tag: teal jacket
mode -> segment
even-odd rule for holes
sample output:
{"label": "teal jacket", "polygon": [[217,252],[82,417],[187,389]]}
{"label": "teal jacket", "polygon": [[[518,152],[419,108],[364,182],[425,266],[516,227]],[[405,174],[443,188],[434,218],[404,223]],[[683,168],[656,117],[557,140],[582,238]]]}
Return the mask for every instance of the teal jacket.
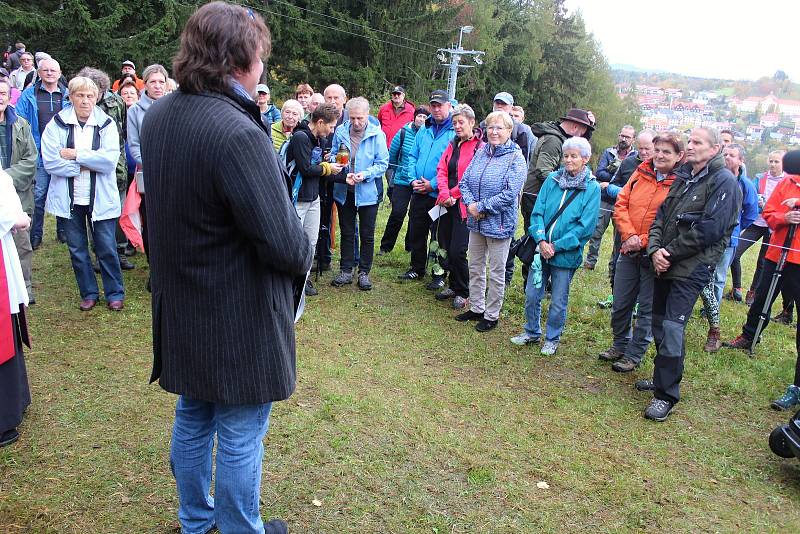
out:
{"label": "teal jacket", "polygon": [[538,242],[544,240],[552,244],[555,250],[555,255],[548,262],[551,266],[568,269],[576,269],[581,265],[583,248],[590,238],[595,228],[600,205],[600,188],[594,176],[589,172],[585,190],[580,190],[577,196],[558,218],[545,236],[545,225],[550,222],[572,191],[562,189],[556,179],[558,170],[549,174],[542,184],[531,216],[529,234]]}
{"label": "teal jacket", "polygon": [[[350,165],[350,172],[365,172],[365,178],[363,182],[355,184],[355,206],[361,206],[373,205],[378,203],[378,182],[382,182],[383,176],[388,166],[389,157],[385,135],[379,126],[369,121],[357,151],[354,170]],[[333,136],[331,159],[335,159],[335,152],[342,143],[352,152],[350,137],[351,122],[347,120],[337,127]],[[345,204],[348,186],[344,181],[347,173],[343,172],[336,176],[333,191],[334,200],[340,204]]]}
{"label": "teal jacket", "polygon": [[440,125],[434,124],[432,117],[428,118],[423,128],[418,131],[414,141],[414,146],[409,155],[407,167],[411,180],[425,178],[431,182],[432,191],[428,195],[434,198],[438,197],[437,180],[437,167],[443,153],[454,136],[454,131],[450,115]]}
{"label": "teal jacket", "polygon": [[396,185],[409,186],[411,181],[416,178],[409,174],[409,170],[407,165],[409,156],[413,149],[416,135],[421,129],[414,127],[414,122],[412,121],[403,126],[400,131],[397,132],[392,140],[389,150],[389,169],[395,169],[393,183]]}

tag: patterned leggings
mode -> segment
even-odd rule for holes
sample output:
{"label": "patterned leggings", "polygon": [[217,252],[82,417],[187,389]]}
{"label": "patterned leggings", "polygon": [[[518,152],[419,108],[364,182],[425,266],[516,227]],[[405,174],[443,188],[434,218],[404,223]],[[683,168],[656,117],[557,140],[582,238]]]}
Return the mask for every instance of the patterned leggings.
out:
{"label": "patterned leggings", "polygon": [[720,307],[715,295],[714,288],[713,277],[711,282],[703,288],[701,295],[706,316],[711,327],[718,327],[720,324]]}

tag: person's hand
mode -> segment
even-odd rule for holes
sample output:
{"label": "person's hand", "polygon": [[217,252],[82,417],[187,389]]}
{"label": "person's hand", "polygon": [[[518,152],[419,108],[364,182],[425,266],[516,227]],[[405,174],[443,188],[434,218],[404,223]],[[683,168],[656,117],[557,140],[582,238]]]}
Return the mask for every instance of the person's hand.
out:
{"label": "person's hand", "polygon": [[624,254],[628,254],[632,252],[639,252],[642,248],[642,244],[640,239],[638,235],[633,235],[624,242],[621,247],[620,251]]}
{"label": "person's hand", "polygon": [[550,243],[544,240],[539,242],[539,251],[543,259],[548,259],[552,258],[555,254],[554,246]]}
{"label": "person's hand", "polygon": [[414,191],[420,193],[428,193],[434,191],[430,184],[430,181],[424,178],[420,178],[414,182],[417,184],[414,186]]}
{"label": "person's hand", "polygon": [[365,179],[365,174],[364,172],[360,172],[353,175],[353,178],[356,183],[360,183],[364,181]]}
{"label": "person's hand", "polygon": [[471,203],[467,208],[468,214],[472,216],[476,220],[481,218],[480,213],[477,207],[477,203]]}
{"label": "person's hand", "polygon": [[604,190],[608,187],[609,183],[607,182],[599,182],[599,187],[600,185],[601,190]]}
{"label": "person's hand", "polygon": [[651,259],[654,267],[657,274],[661,274],[667,271],[671,265],[670,261],[668,259],[670,256],[669,252],[664,249],[665,248],[660,248],[652,255]]}
{"label": "person's hand", "polygon": [[787,206],[791,209],[795,208],[794,207],[800,203],[800,198],[792,197],[794,198],[788,198],[782,201],[781,203],[782,205]]}
{"label": "person's hand", "polygon": [[356,183],[354,177],[355,176],[354,173],[348,173],[346,177],[346,184],[352,186],[354,186]]}
{"label": "person's hand", "polygon": [[457,200],[457,199],[453,197],[449,197],[444,203],[443,205],[448,208],[453,206],[456,204]]}
{"label": "person's hand", "polygon": [[31,224],[31,218],[27,214],[23,213],[14,224],[12,228],[12,232],[24,231],[29,229]]}
{"label": "person's hand", "polygon": [[785,220],[787,224],[796,224],[800,223],[800,211],[792,209],[785,214]]}
{"label": "person's hand", "polygon": [[63,148],[59,151],[60,156],[64,159],[69,160],[76,160],[77,156],[77,149]]}
{"label": "person's hand", "polygon": [[345,166],[337,163],[329,163],[330,168],[333,175],[338,174],[345,168]]}

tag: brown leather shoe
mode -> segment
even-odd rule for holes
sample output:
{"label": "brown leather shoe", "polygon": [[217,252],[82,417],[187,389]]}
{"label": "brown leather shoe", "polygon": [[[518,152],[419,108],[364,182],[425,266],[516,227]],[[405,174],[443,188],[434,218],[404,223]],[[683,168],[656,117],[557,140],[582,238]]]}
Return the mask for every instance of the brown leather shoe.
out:
{"label": "brown leather shoe", "polygon": [[107,308],[112,311],[120,311],[122,310],[124,306],[124,302],[121,300],[114,300],[116,301],[111,301],[107,303]]}
{"label": "brown leather shoe", "polygon": [[97,303],[98,302],[94,299],[85,299],[80,302],[79,309],[82,311],[89,311],[94,308]]}
{"label": "brown leather shoe", "polygon": [[704,347],[704,351],[712,353],[719,351],[722,345],[720,327],[710,327],[708,332],[707,339],[706,343]]}

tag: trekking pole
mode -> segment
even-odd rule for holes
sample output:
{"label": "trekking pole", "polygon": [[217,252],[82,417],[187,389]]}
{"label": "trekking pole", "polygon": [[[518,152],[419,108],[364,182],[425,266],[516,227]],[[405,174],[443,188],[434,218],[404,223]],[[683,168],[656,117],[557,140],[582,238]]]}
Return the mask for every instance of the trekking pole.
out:
{"label": "trekking pole", "polygon": [[[769,319],[769,313],[774,295],[781,277],[786,261],[796,230],[797,224],[792,224],[787,233],[779,259],[772,277],[768,292],[760,313],[758,322],[752,342],[750,346],[749,354],[753,356],[755,346],[763,329],[764,325]],[[800,207],[795,207],[791,210],[798,210]]]}

